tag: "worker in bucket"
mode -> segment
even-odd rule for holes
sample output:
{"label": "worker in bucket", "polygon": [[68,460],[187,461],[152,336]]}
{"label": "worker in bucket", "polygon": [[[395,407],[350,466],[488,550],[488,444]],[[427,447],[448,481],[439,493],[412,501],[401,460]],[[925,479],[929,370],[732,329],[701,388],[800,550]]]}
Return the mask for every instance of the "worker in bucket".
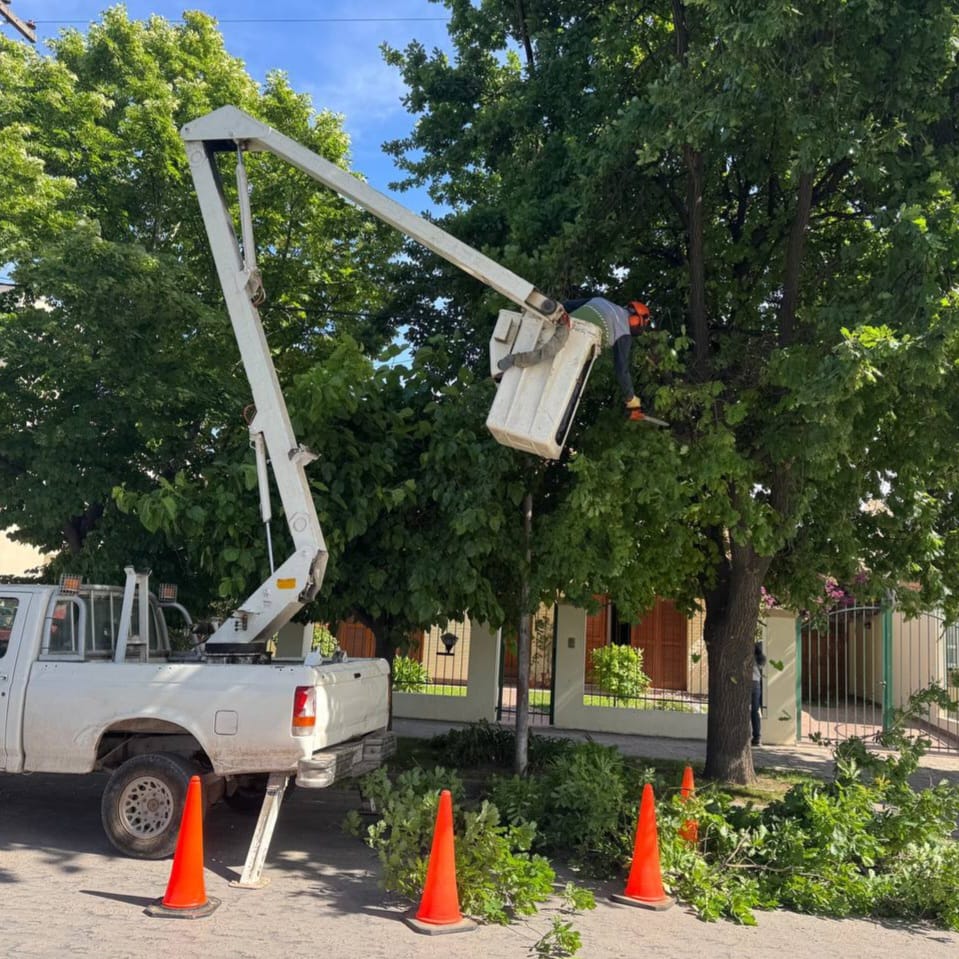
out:
{"label": "worker in bucket", "polygon": [[563,301],[563,307],[571,317],[599,325],[604,330],[603,343],[611,348],[616,378],[624,397],[626,410],[631,413],[641,411],[641,402],[635,394],[630,369],[632,338],[650,327],[650,312],[647,306],[639,301],[631,301],[624,307],[601,297],[593,297]]}

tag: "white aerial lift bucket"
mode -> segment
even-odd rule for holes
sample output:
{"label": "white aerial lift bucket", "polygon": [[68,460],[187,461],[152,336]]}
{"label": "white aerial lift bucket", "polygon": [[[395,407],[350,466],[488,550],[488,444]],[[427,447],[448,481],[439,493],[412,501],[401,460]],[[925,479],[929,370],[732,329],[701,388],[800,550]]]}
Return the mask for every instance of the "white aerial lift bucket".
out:
{"label": "white aerial lift bucket", "polygon": [[555,355],[527,367],[512,366],[503,373],[497,365],[504,356],[535,350],[553,335],[553,325],[538,313],[501,310],[490,343],[491,372],[494,378],[501,377],[486,424],[496,440],[504,445],[551,459],[559,458],[592,366],[601,348],[602,332],[598,325],[571,318],[568,339]]}

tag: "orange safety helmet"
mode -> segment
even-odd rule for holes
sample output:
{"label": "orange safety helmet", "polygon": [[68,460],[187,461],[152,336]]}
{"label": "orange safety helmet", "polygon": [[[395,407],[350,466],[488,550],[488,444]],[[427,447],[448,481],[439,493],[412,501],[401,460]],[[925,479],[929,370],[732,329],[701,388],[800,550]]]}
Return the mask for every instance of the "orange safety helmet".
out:
{"label": "orange safety helmet", "polygon": [[632,301],[627,304],[627,308],[629,315],[629,325],[631,334],[636,335],[646,328],[650,323],[650,312],[647,306],[640,301]]}

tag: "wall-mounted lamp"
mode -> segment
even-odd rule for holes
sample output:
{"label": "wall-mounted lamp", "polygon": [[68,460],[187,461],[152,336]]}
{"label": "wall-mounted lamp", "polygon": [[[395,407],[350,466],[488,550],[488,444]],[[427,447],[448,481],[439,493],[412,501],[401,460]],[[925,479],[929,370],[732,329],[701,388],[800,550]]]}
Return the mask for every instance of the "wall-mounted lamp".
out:
{"label": "wall-mounted lamp", "polygon": [[453,655],[453,650],[458,641],[458,638],[455,634],[448,632],[441,635],[440,640],[445,648],[445,652],[439,652],[438,655],[444,655],[448,656]]}

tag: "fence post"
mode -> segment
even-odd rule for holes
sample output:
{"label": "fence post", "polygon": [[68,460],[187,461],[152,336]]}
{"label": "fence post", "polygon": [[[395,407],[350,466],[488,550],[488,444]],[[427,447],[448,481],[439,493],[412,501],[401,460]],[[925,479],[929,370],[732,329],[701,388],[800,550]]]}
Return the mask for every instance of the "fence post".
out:
{"label": "fence post", "polygon": [[558,604],[554,604],[553,609],[553,623],[551,653],[550,668],[550,690],[549,713],[549,723],[551,727],[555,724],[556,679],[558,639]]}
{"label": "fence post", "polygon": [[796,657],[795,632],[796,614],[791,611],[777,609],[768,611],[765,617],[764,646],[768,664],[764,671],[763,705],[765,709],[765,718],[762,728],[762,741],[772,745],[783,745],[795,742],[795,685]]}
{"label": "fence post", "polygon": [[587,615],[585,610],[560,602],[556,608],[555,624],[558,641],[556,647],[551,704],[553,722],[560,728],[589,728],[584,716],[586,711],[583,705],[585,678],[586,623]]}
{"label": "fence post", "polygon": [[802,638],[803,626],[801,617],[797,614],[795,620],[795,644],[796,654],[795,659],[796,665],[795,669],[796,675],[795,686],[796,720],[796,742],[802,742],[802,690],[803,676],[802,672],[803,654],[803,647]]}
{"label": "fence post", "polygon": [[892,725],[893,703],[893,636],[892,609],[888,599],[882,602],[882,646],[883,668],[883,708],[882,712],[883,730],[888,731]]}

